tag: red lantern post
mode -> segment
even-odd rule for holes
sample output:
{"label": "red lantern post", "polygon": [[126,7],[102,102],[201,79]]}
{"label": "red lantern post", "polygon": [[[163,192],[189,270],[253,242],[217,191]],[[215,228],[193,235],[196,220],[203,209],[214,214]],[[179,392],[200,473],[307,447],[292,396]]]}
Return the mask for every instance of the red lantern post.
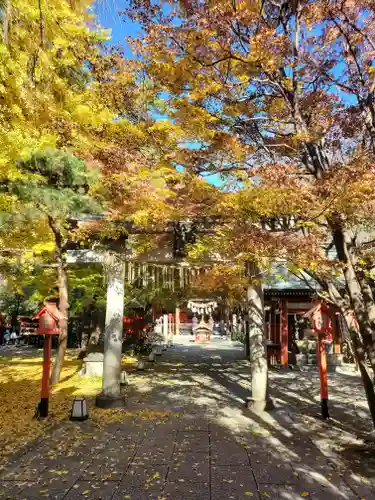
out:
{"label": "red lantern post", "polygon": [[327,363],[326,350],[324,340],[324,334],[319,334],[318,340],[317,351],[318,359],[319,363],[320,381],[320,385],[321,407],[322,417],[325,419],[329,418],[328,401],[328,384],[327,367]]}
{"label": "red lantern post", "polygon": [[288,368],[288,336],[289,332],[288,331],[288,306],[286,300],[282,300],[281,303],[281,364],[283,368]]}
{"label": "red lantern post", "polygon": [[328,401],[328,386],[327,363],[326,349],[324,339],[327,334],[331,333],[332,327],[332,323],[328,308],[327,306],[321,303],[318,303],[303,316],[307,317],[311,317],[313,325],[313,331],[317,336],[317,361],[319,366],[320,380],[321,413],[323,418],[325,419],[329,418]]}
{"label": "red lantern post", "polygon": [[59,335],[58,327],[58,323],[62,316],[55,303],[47,302],[39,312],[35,316],[32,320],[39,319],[39,324],[37,334],[44,335],[43,362],[43,370],[41,388],[41,397],[37,413],[40,418],[45,418],[48,416],[49,404],[49,384],[51,360],[52,344],[52,335]]}
{"label": "red lantern post", "polygon": [[324,339],[327,334],[330,333],[332,327],[331,320],[327,307],[320,303],[313,315],[313,320],[314,330],[318,333],[317,352],[317,357],[319,365],[320,379],[321,412],[324,419],[329,418],[328,401],[328,387],[327,362],[326,349]]}

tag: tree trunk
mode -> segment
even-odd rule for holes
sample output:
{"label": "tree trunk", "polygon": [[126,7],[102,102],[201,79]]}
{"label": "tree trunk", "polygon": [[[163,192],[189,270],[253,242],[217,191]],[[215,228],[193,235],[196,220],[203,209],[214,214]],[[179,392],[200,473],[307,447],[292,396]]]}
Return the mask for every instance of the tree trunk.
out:
{"label": "tree trunk", "polygon": [[60,256],[58,264],[58,278],[59,300],[59,309],[64,318],[59,321],[59,340],[58,347],[52,371],[51,380],[51,385],[57,384],[59,381],[67,347],[68,335],[68,279],[66,266]]}
{"label": "tree trunk", "polygon": [[360,331],[355,322],[354,311],[353,309],[342,296],[335,285],[325,280],[320,280],[319,282],[328,293],[331,301],[338,307],[346,323],[350,338],[353,344],[356,363],[360,371],[363,384],[365,391],[369,409],[374,426],[375,428],[375,394],[374,387],[368,365],[366,359],[364,346]]}
{"label": "tree trunk", "polygon": [[66,264],[64,258],[64,246],[63,237],[59,223],[53,217],[48,215],[48,223],[54,235],[56,251],[56,257],[58,277],[59,305],[59,309],[64,318],[59,321],[59,342],[50,380],[51,385],[57,384],[59,381],[67,346],[68,313],[69,304],[68,303],[68,280]]}
{"label": "tree trunk", "polygon": [[8,45],[9,41],[9,28],[10,24],[11,14],[12,7],[11,0],[5,0],[5,3],[3,7],[3,39],[4,45]]}
{"label": "tree trunk", "polygon": [[265,329],[263,289],[261,285],[256,285],[248,289],[249,315],[250,332],[249,333],[250,353],[251,375],[251,397],[248,401],[248,407],[257,414],[272,409],[273,405],[269,397],[268,388],[268,374],[267,353]]}
{"label": "tree trunk", "polygon": [[344,264],[343,274],[345,279],[346,287],[355,316],[359,326],[360,333],[362,336],[364,347],[367,353],[372,368],[375,374],[375,343],[373,337],[373,331],[375,327],[375,320],[374,316],[375,306],[372,296],[368,292],[366,287],[364,296],[359,279],[354,266],[356,258],[348,232],[344,227],[339,215],[329,221],[335,246],[339,260]]}
{"label": "tree trunk", "polygon": [[364,387],[369,408],[374,428],[375,428],[375,393],[374,386],[366,359],[364,346],[360,336],[359,330],[355,326],[352,312],[347,311],[343,313],[345,320],[347,324],[351,339],[353,343],[355,359],[360,371],[361,376]]}
{"label": "tree trunk", "polygon": [[125,266],[124,262],[115,256],[109,266],[108,277],[107,300],[105,328],[104,349],[103,384],[101,397],[109,399],[115,399],[120,397],[120,383],[123,330],[124,292]]}

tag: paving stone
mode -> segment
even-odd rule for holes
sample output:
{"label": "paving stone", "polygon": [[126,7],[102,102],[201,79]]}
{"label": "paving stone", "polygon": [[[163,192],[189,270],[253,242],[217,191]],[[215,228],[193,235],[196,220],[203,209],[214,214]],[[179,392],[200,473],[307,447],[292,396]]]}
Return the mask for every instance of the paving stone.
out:
{"label": "paving stone", "polygon": [[75,483],[77,478],[69,477],[64,478],[58,477],[48,477],[44,476],[35,484],[29,485],[22,490],[22,497],[32,500],[36,499],[45,498],[51,498],[59,500],[64,498],[67,493],[72,487]]}
{"label": "paving stone", "polygon": [[199,431],[208,432],[209,430],[209,421],[205,419],[196,418],[192,417],[191,419],[186,419],[188,418],[183,419],[180,423],[179,428],[180,431],[190,431],[195,432]]}
{"label": "paving stone", "polygon": [[211,440],[219,439],[222,440],[226,440],[232,441],[233,439],[233,433],[229,431],[227,427],[213,422],[209,422],[208,428],[210,433]]}
{"label": "paving stone", "polygon": [[151,438],[153,436],[160,436],[165,437],[170,435],[174,436],[180,428],[181,422],[177,419],[172,418],[167,420],[161,421],[156,421],[154,426],[149,431],[147,438]]}
{"label": "paving stone", "polygon": [[208,482],[204,483],[183,481],[178,481],[176,482],[167,482],[164,489],[163,493],[163,497],[169,500],[210,500],[210,490]]}
{"label": "paving stone", "polygon": [[79,477],[83,480],[113,480],[111,481],[121,480],[126,470],[131,459],[129,456],[128,461],[117,459],[109,456],[104,459],[100,458],[96,458],[83,469]]}
{"label": "paving stone", "polygon": [[161,491],[169,467],[165,465],[155,465],[153,466],[146,463],[136,462],[138,463],[131,464],[124,477],[123,478],[121,483],[127,487],[132,488],[136,488],[155,489]]}
{"label": "paving stone", "polygon": [[35,460],[35,463],[28,465],[19,465],[15,464],[9,468],[7,468],[0,473],[0,480],[25,480],[23,481],[30,480],[36,480],[40,475],[42,471],[46,468],[44,464],[38,464]]}
{"label": "paving stone", "polygon": [[122,482],[121,482],[113,497],[112,496],[112,500],[158,500],[162,499],[160,490],[149,489],[141,487],[129,486]]}
{"label": "paving stone", "polygon": [[301,486],[297,485],[286,485],[264,484],[260,484],[259,487],[259,493],[262,500],[266,498],[269,500],[301,500],[301,498],[306,498],[310,500],[312,498],[310,492]]}
{"label": "paving stone", "polygon": [[375,498],[375,478],[369,479],[360,475],[361,474],[356,474],[350,471],[346,471],[344,475],[344,479],[346,484],[359,496],[357,497],[368,499]]}
{"label": "paving stone", "polygon": [[131,439],[112,438],[114,439],[109,440],[105,447],[105,450],[112,450],[117,452],[120,451],[126,451],[128,452],[133,450],[133,451],[144,441],[144,437],[139,443],[138,441],[134,441]]}
{"label": "paving stone", "polygon": [[208,452],[209,444],[209,439],[208,432],[201,431],[195,432],[197,431],[187,432],[179,432],[176,438],[176,449],[181,451]]}
{"label": "paving stone", "polygon": [[147,447],[145,446],[154,447],[174,447],[174,446],[176,442],[177,431],[176,433],[162,434],[150,434],[145,438],[140,446],[141,447]]}
{"label": "paving stone", "polygon": [[210,450],[211,460],[212,464],[219,465],[249,465],[249,459],[245,448],[239,444],[235,442],[219,441],[215,441],[211,443]]}
{"label": "paving stone", "polygon": [[138,463],[138,462],[151,465],[164,464],[169,463],[174,447],[174,443],[169,444],[169,443],[163,446],[150,446],[146,443],[140,447],[133,458],[133,463]]}
{"label": "paving stone", "polygon": [[[317,490],[313,490],[310,496],[312,500],[358,500],[358,497],[350,490],[345,487],[343,484],[343,489],[323,488]],[[370,500],[374,497],[368,497]]]}
{"label": "paving stone", "polygon": [[312,464],[319,463],[325,466],[329,466],[328,464],[328,460],[315,446],[310,444],[311,445],[307,447],[291,446],[290,448],[290,452],[293,456],[292,460],[304,463]]}
{"label": "paving stone", "polygon": [[248,456],[245,452],[239,453],[234,453],[229,451],[226,454],[224,450],[216,451],[211,450],[211,463],[214,465],[228,466],[233,465],[249,465],[249,460]]}
{"label": "paving stone", "polygon": [[252,468],[255,478],[258,483],[281,484],[285,484],[294,483],[298,481],[298,476],[296,472],[292,469],[291,465],[285,462],[281,464],[277,463],[267,462],[269,463],[252,463]]}
{"label": "paving stone", "polygon": [[[349,486],[339,474],[330,468],[324,472],[323,470],[316,470],[312,468],[307,471],[306,467],[303,473],[299,472],[299,483],[310,492],[313,497],[317,499],[323,498],[323,500],[327,499],[341,498],[347,500],[357,499],[357,497]],[[365,499],[372,498],[373,497],[369,496]]]}
{"label": "paving stone", "polygon": [[95,481],[78,481],[71,489],[65,497],[64,500],[79,500],[83,499],[98,500],[111,500],[113,496],[116,492],[119,484],[119,482],[111,481],[105,481],[101,482]]}
{"label": "paving stone", "polygon": [[253,498],[257,498],[257,487],[250,466],[212,466],[211,473],[211,500],[232,499],[241,499],[253,497]]}
{"label": "paving stone", "polygon": [[319,465],[317,466],[314,464],[311,465],[307,464],[292,464],[292,466],[301,481],[306,484],[315,486],[319,487],[328,487],[333,484],[337,484],[341,482],[342,478],[340,474],[331,467],[328,466],[324,467]]}
{"label": "paving stone", "polygon": [[204,482],[208,481],[209,477],[209,458],[208,454],[202,453],[179,452],[173,454],[168,476],[168,480],[172,482],[177,482],[182,479],[189,481]]}
{"label": "paving stone", "polygon": [[40,465],[43,465],[46,472],[51,471],[55,472],[58,475],[65,475],[70,472],[75,473],[92,461],[92,456],[88,454],[84,456],[61,456],[55,459],[40,459]]}
{"label": "paving stone", "polygon": [[24,481],[15,481],[17,480],[4,481],[0,480],[0,497],[5,499],[6,498],[20,498],[22,490],[28,487],[30,487],[35,483]]}

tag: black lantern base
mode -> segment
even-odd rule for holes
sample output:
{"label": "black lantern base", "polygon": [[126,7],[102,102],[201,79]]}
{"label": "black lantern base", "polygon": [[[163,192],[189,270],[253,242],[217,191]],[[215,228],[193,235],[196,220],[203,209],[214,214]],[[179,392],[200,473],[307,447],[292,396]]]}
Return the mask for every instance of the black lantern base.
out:
{"label": "black lantern base", "polygon": [[116,396],[109,396],[101,394],[96,397],[96,406],[100,408],[107,409],[123,408],[126,404],[126,400],[124,395]]}
{"label": "black lantern base", "polygon": [[328,399],[322,398],[321,401],[321,411],[323,419],[328,419],[330,418],[328,406]]}
{"label": "black lantern base", "polygon": [[70,416],[70,420],[73,421],[84,421],[88,420],[89,416],[87,414],[86,416],[76,417]]}
{"label": "black lantern base", "polygon": [[38,406],[38,417],[43,419],[48,417],[49,403],[49,398],[41,398],[40,402]]}

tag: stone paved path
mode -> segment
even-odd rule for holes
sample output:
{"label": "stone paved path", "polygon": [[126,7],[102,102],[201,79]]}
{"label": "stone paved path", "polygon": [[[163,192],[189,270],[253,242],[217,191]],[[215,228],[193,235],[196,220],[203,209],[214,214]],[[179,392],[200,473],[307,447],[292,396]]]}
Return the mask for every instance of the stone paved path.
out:
{"label": "stone paved path", "polygon": [[[215,338],[210,345],[194,345],[187,336],[161,357],[152,368],[131,377],[127,413],[118,421],[97,428],[90,420],[83,423],[66,422],[20,458],[8,464],[0,476],[0,498],[34,499],[47,498],[65,499],[192,500],[270,499],[291,500],[307,497],[314,500],[343,499],[375,499],[375,468],[370,449],[357,440],[350,425],[354,422],[347,415],[328,424],[314,418],[314,411],[318,409],[316,375],[295,373],[271,373],[271,383],[279,408],[271,414],[256,417],[243,407],[249,390],[249,365],[243,358],[242,346]],[[335,374],[331,380],[333,409],[338,414],[344,408],[345,398],[356,392],[359,411],[363,413],[361,423],[366,427],[368,418],[352,376],[348,392],[343,391],[343,375]],[[349,413],[354,418],[360,416],[351,407]]]}

